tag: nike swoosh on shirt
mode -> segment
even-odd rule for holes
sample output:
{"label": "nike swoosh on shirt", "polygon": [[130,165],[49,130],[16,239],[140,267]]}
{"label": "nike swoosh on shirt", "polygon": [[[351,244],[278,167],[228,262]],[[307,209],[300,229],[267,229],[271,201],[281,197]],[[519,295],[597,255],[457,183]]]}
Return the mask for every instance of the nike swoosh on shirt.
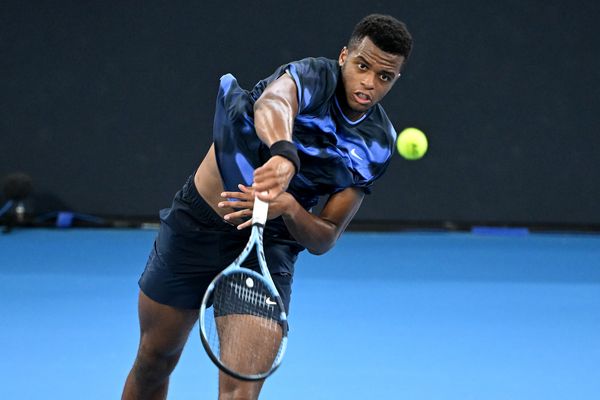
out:
{"label": "nike swoosh on shirt", "polygon": [[350,154],[358,159],[362,161],[363,159],[357,154],[356,149],[357,148],[353,148],[350,150]]}

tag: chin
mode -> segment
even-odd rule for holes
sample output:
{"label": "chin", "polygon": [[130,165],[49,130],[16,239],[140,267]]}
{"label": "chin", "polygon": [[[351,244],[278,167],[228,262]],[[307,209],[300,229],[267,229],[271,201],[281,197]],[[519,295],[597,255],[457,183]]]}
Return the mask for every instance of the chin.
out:
{"label": "chin", "polygon": [[367,105],[362,105],[354,101],[352,95],[347,95],[345,101],[346,104],[343,106],[340,104],[344,113],[348,118],[354,118],[358,119],[368,111],[374,104]]}
{"label": "chin", "polygon": [[367,112],[372,106],[372,104],[368,105],[363,105],[357,104],[352,107],[351,108],[352,112],[357,113],[363,114]]}

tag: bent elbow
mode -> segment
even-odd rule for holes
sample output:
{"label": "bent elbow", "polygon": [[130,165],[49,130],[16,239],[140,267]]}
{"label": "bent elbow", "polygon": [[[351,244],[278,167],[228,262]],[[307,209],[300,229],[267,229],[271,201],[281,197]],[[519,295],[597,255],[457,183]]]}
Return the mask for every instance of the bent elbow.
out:
{"label": "bent elbow", "polygon": [[322,240],[313,240],[314,243],[311,245],[306,247],[310,254],[317,255],[323,255],[334,247],[341,234],[341,232],[336,226],[332,224],[331,229],[326,235],[321,235],[320,238]]}
{"label": "bent elbow", "polygon": [[324,243],[320,245],[317,246],[307,247],[308,252],[313,255],[322,255],[326,253],[331,249],[334,247],[335,242],[331,242],[333,243]]}
{"label": "bent elbow", "polygon": [[327,251],[326,249],[322,250],[322,249],[311,248],[307,248],[308,252],[313,255],[317,255],[317,256],[325,254]]}

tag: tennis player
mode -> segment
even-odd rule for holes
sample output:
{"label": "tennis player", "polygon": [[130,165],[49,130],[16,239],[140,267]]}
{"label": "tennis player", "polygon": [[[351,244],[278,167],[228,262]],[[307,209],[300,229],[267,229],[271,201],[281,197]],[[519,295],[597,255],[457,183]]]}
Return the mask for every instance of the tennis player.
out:
{"label": "tennis player", "polygon": [[[214,122],[213,144],[197,170],[176,194],[171,207],[160,211],[161,226],[145,270],[140,278],[139,313],[141,336],[138,353],[124,388],[123,399],[166,399],[170,374],[176,366],[191,330],[198,317],[198,309],[207,286],[215,276],[238,256],[248,239],[254,192],[269,204],[269,220],[265,228],[264,248],[269,269],[286,308],[289,308],[294,265],[299,253],[305,249],[314,254],[322,254],[331,249],[359,208],[374,181],[384,173],[392,155],[396,133],[379,102],[395,84],[411,51],[412,39],[405,25],[391,16],[373,14],[366,17],[357,24],[346,47],[342,49],[337,60],[322,58],[308,58],[283,65],[249,91],[240,88],[232,74],[221,77]],[[263,382],[244,382],[219,373],[219,399],[257,399]],[[318,216],[310,212],[322,195],[328,199]],[[246,266],[257,269],[256,258]]]}

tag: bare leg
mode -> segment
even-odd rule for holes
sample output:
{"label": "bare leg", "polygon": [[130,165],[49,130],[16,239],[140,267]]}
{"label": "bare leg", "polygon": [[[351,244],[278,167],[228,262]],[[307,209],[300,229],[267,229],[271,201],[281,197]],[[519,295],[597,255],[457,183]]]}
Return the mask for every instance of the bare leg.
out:
{"label": "bare leg", "polygon": [[140,291],[138,308],[141,334],[140,343],[134,364],[127,378],[122,396],[122,400],[130,400],[141,399],[145,400],[166,399],[170,374],[174,369],[180,357],[190,332],[198,316],[198,311],[192,310],[179,309],[155,302]]}
{"label": "bare leg", "polygon": [[219,400],[257,400],[265,380],[251,382],[238,380],[220,371],[219,372]]}
{"label": "bare leg", "polygon": [[[282,337],[281,327],[276,321],[257,316],[236,314],[218,317],[216,321],[219,334],[221,357],[222,361],[233,369],[245,374],[256,374],[268,371],[271,367],[277,354]],[[257,399],[264,381],[247,382],[238,380],[220,371],[219,380],[219,400],[240,399]]]}

